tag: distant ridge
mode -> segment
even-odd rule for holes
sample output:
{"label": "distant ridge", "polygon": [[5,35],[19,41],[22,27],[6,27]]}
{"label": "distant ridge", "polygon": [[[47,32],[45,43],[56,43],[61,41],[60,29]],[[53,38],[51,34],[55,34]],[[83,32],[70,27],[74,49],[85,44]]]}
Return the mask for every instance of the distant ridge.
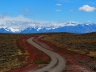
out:
{"label": "distant ridge", "polygon": [[[7,23],[11,25],[15,25],[18,24],[16,25],[22,24],[25,26],[21,27],[23,26],[15,28],[14,27],[16,26],[12,27],[5,27],[7,26],[1,27],[0,25],[0,33],[24,33],[22,34],[26,33],[24,34],[28,33],[26,34],[33,33],[47,33],[54,32],[52,33],[57,32],[66,32],[80,34],[85,33],[96,32],[96,24],[94,23],[89,23],[79,24],[72,22],[69,23],[59,22],[54,23],[56,22],[51,23],[53,24],[52,27],[49,21],[49,23],[41,24],[40,22],[41,25],[38,24],[40,23],[32,22],[24,22],[18,21],[20,22],[16,21],[12,21],[14,22],[9,21],[8,23],[8,21],[3,24],[6,24]],[[26,24],[31,24],[29,23],[35,24],[35,26],[26,27],[25,24],[28,25]],[[36,26],[37,23],[38,25]]]}

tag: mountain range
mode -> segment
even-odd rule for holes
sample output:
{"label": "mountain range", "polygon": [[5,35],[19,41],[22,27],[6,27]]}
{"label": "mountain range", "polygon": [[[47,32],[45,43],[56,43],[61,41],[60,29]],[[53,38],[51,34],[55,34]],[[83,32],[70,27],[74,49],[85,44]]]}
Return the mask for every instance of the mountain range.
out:
{"label": "mountain range", "polygon": [[[50,23],[43,23],[43,26],[42,23],[34,22],[22,22],[18,21],[20,22],[14,21],[11,22],[11,21],[8,22],[7,20],[7,24],[10,25],[10,26],[11,27],[6,26],[8,27],[4,26],[3,22],[2,24],[0,24],[1,25],[0,28],[0,33],[41,33],[56,32],[65,32],[76,33],[80,34],[78,33],[84,33],[95,32],[96,30],[96,24],[94,23],[86,23],[82,24],[71,22],[64,23],[62,22],[53,22],[53,26],[52,24],[51,26],[52,23],[48,22]],[[20,25],[22,26],[23,24],[24,26],[20,28],[21,27],[17,28],[19,27],[15,28],[15,25],[21,26]],[[29,25],[30,23],[30,26],[27,26],[27,23]],[[25,29],[20,29],[23,28]],[[11,26],[12,25],[12,28]]]}

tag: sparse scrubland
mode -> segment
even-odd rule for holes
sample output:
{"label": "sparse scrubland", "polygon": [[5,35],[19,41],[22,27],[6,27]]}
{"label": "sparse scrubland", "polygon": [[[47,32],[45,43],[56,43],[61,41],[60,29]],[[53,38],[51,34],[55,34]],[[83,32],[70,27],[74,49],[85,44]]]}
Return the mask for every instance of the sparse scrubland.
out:
{"label": "sparse scrubland", "polygon": [[22,63],[20,61],[20,57],[22,56],[22,52],[20,50],[17,45],[16,40],[21,37],[21,35],[7,34],[0,34],[0,72],[8,71],[9,70],[13,68],[15,68],[21,65]]}
{"label": "sparse scrubland", "polygon": [[[73,61],[77,61],[78,62],[82,65],[90,67],[92,70],[96,71],[95,68],[96,70],[96,62],[95,60],[91,60],[91,58],[94,59],[96,59],[96,33],[80,34],[64,33],[50,33],[46,34],[0,34],[0,72],[3,72],[13,70],[13,71],[10,72],[14,72],[14,70],[13,69],[19,68],[24,66],[24,67],[28,65],[28,64],[32,64],[33,68],[36,66],[38,67],[36,68],[40,68],[47,65],[48,63],[49,65],[50,59],[45,53],[44,53],[37,49],[33,46],[29,44],[28,44],[26,40],[31,37],[36,37],[41,35],[45,35],[44,37],[40,39],[40,41],[46,43],[44,44],[48,44],[51,48],[53,48],[52,50],[58,53],[66,59],[67,63],[68,70],[70,65],[74,65],[74,62],[70,63],[71,59],[72,59],[71,57],[75,58],[74,59]],[[82,55],[80,54],[84,54],[84,56]],[[24,68],[27,69],[29,68]],[[68,60],[70,59],[70,61]],[[24,40],[26,41],[23,41]]]}
{"label": "sparse scrubland", "polygon": [[49,36],[47,36],[43,39],[46,41],[48,41],[56,45],[62,47],[60,48],[65,48],[69,50],[77,52],[81,54],[83,54],[96,58],[96,33],[81,34],[77,34],[65,33],[55,33],[57,34],[53,34]]}
{"label": "sparse scrubland", "polygon": [[[24,57],[26,57],[28,53],[27,52],[26,50],[25,50],[18,45],[17,44],[17,39],[24,37],[27,37],[32,35],[28,35],[16,34],[0,34],[0,72],[4,72],[21,66],[27,63],[25,62],[27,61],[23,61],[21,62],[22,57],[26,56]],[[26,54],[25,56],[22,52],[22,48],[23,50],[24,51],[26,52]]]}

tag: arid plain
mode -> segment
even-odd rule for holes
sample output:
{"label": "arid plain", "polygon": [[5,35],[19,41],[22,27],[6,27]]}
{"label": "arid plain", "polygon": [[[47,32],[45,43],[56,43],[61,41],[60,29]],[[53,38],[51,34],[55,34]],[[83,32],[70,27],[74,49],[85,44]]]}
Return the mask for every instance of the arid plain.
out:
{"label": "arid plain", "polygon": [[0,34],[0,72],[43,72],[43,71],[47,72],[51,72],[55,71],[60,72],[95,72],[96,70],[96,33],[81,34],[63,33],[48,33],[44,34]]}

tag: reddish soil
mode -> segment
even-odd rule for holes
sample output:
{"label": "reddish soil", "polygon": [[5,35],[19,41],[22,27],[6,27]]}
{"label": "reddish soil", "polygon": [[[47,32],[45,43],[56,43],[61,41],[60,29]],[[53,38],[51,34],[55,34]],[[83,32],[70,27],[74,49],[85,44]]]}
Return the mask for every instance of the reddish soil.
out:
{"label": "reddish soil", "polygon": [[[31,70],[37,69],[40,67],[36,64],[30,64],[38,61],[50,61],[50,60],[49,56],[48,56],[42,52],[31,45],[27,42],[27,39],[29,38],[20,38],[22,39],[18,39],[17,41],[20,47],[21,47],[28,51],[29,55],[29,57],[27,61],[28,63],[26,66],[15,69],[10,71],[11,72],[25,72]],[[21,60],[23,61],[26,59],[24,58]],[[23,53],[25,53],[24,50]],[[42,63],[42,65],[43,65],[43,64]]]}
{"label": "reddish soil", "polygon": [[[90,63],[94,63],[96,66],[96,60],[93,59],[85,55],[79,54],[75,52],[67,50],[68,49],[61,48],[46,41],[42,40],[42,38],[37,38],[37,37],[32,41],[34,41],[38,44],[42,46],[47,49],[51,50],[59,54],[63,57],[65,58],[67,63],[66,62],[67,66],[66,64],[66,70],[62,71],[65,72],[82,72],[87,70],[88,71],[92,72],[94,71],[90,69],[90,67],[86,64],[88,61],[89,65]],[[25,71],[23,72],[30,70],[38,69],[39,68],[38,65],[34,64],[30,64],[30,62],[35,62],[39,60],[40,61],[50,61],[50,60],[49,56],[48,56],[39,50],[37,49],[27,42],[27,39],[29,38],[20,38],[22,39],[18,39],[18,41],[17,41],[20,47],[21,47],[27,50],[29,54],[29,57],[27,61],[28,63],[29,64],[24,67],[20,68],[10,71],[11,72],[22,72]],[[38,42],[34,40],[37,39],[38,41]],[[24,61],[24,58],[21,60]]]}
{"label": "reddish soil", "polygon": [[[90,69],[90,67],[86,66],[86,64],[85,65],[82,65],[82,63],[79,62],[79,61],[77,60],[79,56],[79,60],[82,61],[82,59],[86,60],[86,58],[89,58],[88,60],[89,60],[89,61],[87,61],[88,62],[90,61],[90,64],[92,61],[95,61],[96,62],[96,60],[93,59],[85,55],[79,54],[78,53],[72,51],[69,51],[70,50],[64,49],[52,44],[46,41],[42,40],[42,38],[40,39],[40,38],[38,39],[39,42],[37,42],[39,44],[45,48],[46,48],[45,45],[42,45],[44,42],[47,46],[49,46],[50,48],[53,48],[51,50],[59,54],[62,56],[66,59],[66,62],[67,62],[66,70],[64,72],[66,71],[66,72],[82,72],[82,71],[86,71],[87,70],[87,71],[93,72],[93,70]],[[35,41],[36,42],[36,41]],[[48,48],[47,49],[48,49]],[[49,49],[50,50],[50,49]],[[77,59],[76,58],[77,58]],[[83,70],[84,69],[84,70]]]}

